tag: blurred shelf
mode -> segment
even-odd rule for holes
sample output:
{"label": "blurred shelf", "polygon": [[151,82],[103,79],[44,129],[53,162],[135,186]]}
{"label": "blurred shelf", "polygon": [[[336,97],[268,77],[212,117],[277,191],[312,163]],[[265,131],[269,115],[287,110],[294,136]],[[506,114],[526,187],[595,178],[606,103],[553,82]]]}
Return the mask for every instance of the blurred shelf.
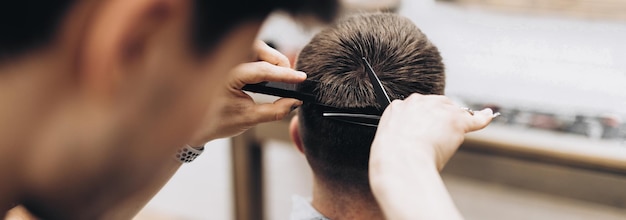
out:
{"label": "blurred shelf", "polygon": [[533,129],[505,126],[503,125],[493,124],[481,131],[468,134],[461,150],[465,150],[498,155],[533,161],[549,163],[622,175],[626,175],[626,145],[617,141],[599,140],[594,140],[581,136]]}

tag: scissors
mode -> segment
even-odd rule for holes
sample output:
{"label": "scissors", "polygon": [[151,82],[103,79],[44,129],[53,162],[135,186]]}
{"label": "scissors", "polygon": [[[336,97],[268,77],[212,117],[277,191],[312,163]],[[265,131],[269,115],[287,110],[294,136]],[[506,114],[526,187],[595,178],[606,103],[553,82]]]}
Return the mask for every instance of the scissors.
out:
{"label": "scissors", "polygon": [[315,104],[322,107],[322,116],[335,120],[360,125],[371,127],[377,127],[382,111],[392,102],[372,67],[365,57],[362,57],[365,65],[365,70],[369,80],[373,87],[377,103],[379,104],[380,108],[371,107],[358,109],[339,108],[322,104],[317,100],[315,91],[320,82],[312,80],[306,80],[300,84],[295,84],[276,82],[265,82],[254,84],[249,84],[243,87],[243,90],[253,92],[282,97],[295,98],[306,102]]}
{"label": "scissors", "polygon": [[[345,122],[354,124],[372,127],[377,127],[379,121],[381,116],[378,114],[349,113],[349,112],[324,112],[322,116]],[[376,100],[379,105],[383,111],[392,102],[379,79],[377,75],[374,71],[370,64],[365,57],[362,57],[366,68],[365,69],[369,79],[370,83],[372,84],[375,95]]]}

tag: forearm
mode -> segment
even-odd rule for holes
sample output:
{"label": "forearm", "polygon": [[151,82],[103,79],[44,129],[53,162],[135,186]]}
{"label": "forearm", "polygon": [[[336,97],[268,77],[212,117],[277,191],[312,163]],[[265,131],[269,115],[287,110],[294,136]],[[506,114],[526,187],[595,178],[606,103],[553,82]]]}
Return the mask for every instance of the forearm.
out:
{"label": "forearm", "polygon": [[375,196],[388,219],[462,219],[446,189],[444,184],[435,165],[424,160],[427,158],[417,158],[409,154],[403,154],[386,157],[374,157],[370,165],[370,180],[372,189]]}

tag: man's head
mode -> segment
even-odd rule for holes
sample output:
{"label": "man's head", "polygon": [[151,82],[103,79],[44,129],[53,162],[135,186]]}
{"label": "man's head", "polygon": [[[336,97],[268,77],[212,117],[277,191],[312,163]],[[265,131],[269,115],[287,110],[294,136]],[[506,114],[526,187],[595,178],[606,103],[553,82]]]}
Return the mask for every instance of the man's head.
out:
{"label": "man's head", "polygon": [[[279,9],[295,15],[310,15],[325,21],[330,21],[337,10],[336,0],[317,1],[313,0],[232,0],[226,1],[206,0],[77,0],[21,0],[2,3],[0,7],[0,56],[0,80],[16,78],[29,78],[24,87],[31,86],[28,99],[34,100],[30,109],[38,109],[35,115],[44,116],[50,115],[56,107],[34,105],[68,103],[67,98],[83,99],[87,109],[98,111],[104,123],[112,124],[109,129],[116,133],[127,133],[120,130],[141,130],[154,141],[159,142],[155,137],[175,137],[176,132],[187,133],[203,118],[209,107],[214,112],[221,106],[209,104],[231,68],[240,63],[252,60],[252,43],[263,20],[271,11]],[[22,125],[32,116],[14,115]],[[94,126],[100,122],[91,121],[88,126]],[[99,130],[100,128],[85,128],[81,130]],[[151,129],[165,135],[156,135]],[[87,123],[81,121],[69,123]]]}
{"label": "man's head", "polygon": [[[444,65],[437,49],[409,19],[393,14],[377,13],[356,15],[340,20],[336,25],[317,34],[301,52],[296,63],[297,69],[308,73],[308,79],[316,80],[321,82],[317,89],[319,101],[327,105],[343,108],[354,108],[377,107],[375,95],[366,73],[362,57],[367,59],[380,79],[391,99],[407,98],[411,93],[430,94],[443,94],[445,85]],[[370,148],[376,129],[372,127],[357,125],[322,117],[322,109],[317,105],[305,103],[298,113],[298,117],[293,119],[291,129],[293,139],[305,155],[317,179],[333,187],[341,187],[341,190],[369,190],[368,177],[368,161]]]}
{"label": "man's head", "polygon": [[[35,163],[64,165],[39,170],[29,175],[44,188],[53,185],[67,187],[56,191],[61,195],[73,187],[104,184],[108,181],[85,183],[71,174],[80,169],[97,177],[99,166],[81,166],[89,154],[101,155],[102,161],[113,155],[101,153],[101,149],[117,149],[113,158],[129,162],[125,155],[144,155],[145,146],[151,146],[150,152],[163,154],[186,142],[203,118],[220,109],[219,104],[213,102],[231,68],[254,57],[251,49],[258,30],[265,17],[273,10],[280,9],[296,15],[310,15],[329,22],[336,10],[336,0],[154,0],[20,0],[0,3],[0,84],[0,98],[3,106],[11,106],[0,111],[0,119],[5,126],[0,126],[0,139],[21,137],[25,143],[5,144],[7,147],[22,146],[35,146],[22,156]],[[64,158],[53,158],[51,152],[68,151]],[[102,162],[92,159],[92,165]],[[68,176],[56,175],[65,171]],[[56,181],[64,184],[48,184]]]}
{"label": "man's head", "polygon": [[[233,66],[251,58],[251,44],[261,23],[270,12],[276,10],[283,10],[295,15],[310,15],[327,22],[331,20],[337,9],[335,0],[325,0],[321,1],[305,0],[296,1],[286,0],[273,1],[235,0],[226,1],[210,0],[60,0],[56,1],[36,0],[2,2],[0,9],[0,29],[3,33],[0,38],[0,75],[8,75],[2,67],[11,66],[20,61],[39,55],[40,60],[46,54],[45,58],[67,68],[59,71],[66,73],[63,78],[73,77],[76,82],[86,84],[83,88],[96,89],[95,93],[108,93],[99,95],[108,96],[122,84],[130,84],[126,87],[135,87],[145,82],[156,83],[151,80],[141,79],[148,73],[148,78],[168,77],[166,84],[185,79],[195,82],[201,81],[201,76],[211,75],[218,81]],[[188,82],[180,82],[188,87],[194,87]],[[47,69],[52,73],[56,69]],[[160,72],[168,72],[165,76]]]}

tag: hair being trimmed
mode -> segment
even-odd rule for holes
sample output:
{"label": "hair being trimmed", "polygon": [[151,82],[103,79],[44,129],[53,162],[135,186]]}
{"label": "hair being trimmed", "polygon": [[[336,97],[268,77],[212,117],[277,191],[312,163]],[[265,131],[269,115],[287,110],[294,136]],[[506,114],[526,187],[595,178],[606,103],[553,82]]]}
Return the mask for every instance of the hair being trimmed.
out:
{"label": "hair being trimmed", "polygon": [[[319,33],[301,51],[296,64],[297,69],[306,72],[309,79],[321,82],[317,89],[319,101],[324,104],[341,108],[355,108],[378,107],[373,89],[366,74],[362,56],[368,60],[389,95],[393,99],[400,99],[413,93],[428,94],[443,94],[445,86],[444,66],[438,50],[410,20],[395,14],[383,13],[353,15],[341,20],[333,26]],[[344,190],[369,190],[368,171],[369,152],[376,128],[351,124],[322,117],[321,107],[306,102],[301,108],[298,114],[300,121],[300,131],[306,157],[317,177],[337,187],[345,187]]]}

